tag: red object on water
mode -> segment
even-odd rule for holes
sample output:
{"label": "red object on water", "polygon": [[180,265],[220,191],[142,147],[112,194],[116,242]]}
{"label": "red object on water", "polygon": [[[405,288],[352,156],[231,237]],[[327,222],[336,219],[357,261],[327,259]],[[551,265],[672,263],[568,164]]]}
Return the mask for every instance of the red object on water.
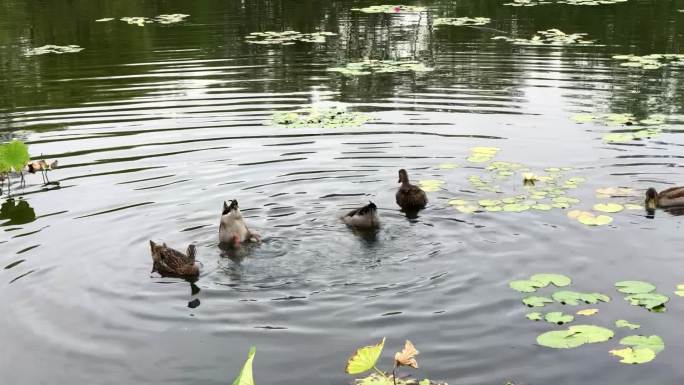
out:
{"label": "red object on water", "polygon": [[401,7],[400,6],[396,6],[394,9],[394,11],[398,13],[399,12],[401,11]]}

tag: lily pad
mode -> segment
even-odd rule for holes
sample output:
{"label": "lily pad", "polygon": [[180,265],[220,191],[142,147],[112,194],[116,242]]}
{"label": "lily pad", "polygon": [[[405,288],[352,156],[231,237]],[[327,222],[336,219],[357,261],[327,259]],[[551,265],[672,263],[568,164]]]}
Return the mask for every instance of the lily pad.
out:
{"label": "lily pad", "polygon": [[654,335],[649,336],[635,335],[625,337],[620,340],[620,344],[633,347],[637,349],[646,348],[653,350],[656,354],[664,350],[665,346],[664,342],[660,336]]}
{"label": "lily pad", "polygon": [[515,45],[574,45],[579,44],[584,45],[593,43],[593,41],[585,39],[587,33],[576,33],[568,34],[556,28],[542,31],[539,31],[529,39],[509,37],[510,36],[496,36],[491,39],[496,40],[500,40],[509,42]]}
{"label": "lily pad", "polygon": [[681,297],[684,297],[684,284],[679,284],[681,285],[677,285],[677,291],[675,291],[675,294]]}
{"label": "lily pad", "polygon": [[564,314],[561,312],[550,312],[545,315],[545,319],[547,322],[556,324],[561,325],[572,322],[574,320],[574,316],[566,314]]}
{"label": "lily pad", "polygon": [[472,18],[468,17],[460,17],[458,18],[436,18],[433,23],[434,26],[444,25],[457,26],[466,26],[481,25],[485,25],[491,22],[491,18],[481,17],[476,17]]}
{"label": "lily pad", "polygon": [[522,301],[526,306],[531,307],[541,307],[545,306],[545,304],[549,303],[553,303],[553,300],[549,298],[545,297],[535,296],[531,296],[523,299]]}
{"label": "lily pad", "polygon": [[606,225],[612,223],[613,219],[612,217],[604,215],[595,216],[592,214],[582,213],[577,219],[579,222],[588,226],[599,226]]}
{"label": "lily pad", "polygon": [[324,31],[310,33],[306,33],[290,30],[280,32],[276,31],[254,32],[251,33],[245,37],[245,42],[249,44],[270,45],[291,45],[297,42],[318,43],[325,43],[328,36],[336,36],[337,34],[332,32]]}
{"label": "lily pad", "polygon": [[599,309],[592,308],[588,309],[578,310],[576,314],[586,316],[592,316],[598,313],[599,311]]}
{"label": "lily pad", "polygon": [[438,166],[441,169],[454,169],[458,167],[458,165],[454,163],[443,163]]}
{"label": "lily pad", "polygon": [[429,72],[433,70],[433,68],[428,67],[419,62],[411,61],[372,60],[368,59],[363,61],[349,63],[344,67],[338,67],[328,68],[327,71],[340,73],[344,75],[353,76],[358,76],[387,73],[424,72]]}
{"label": "lily pad", "polygon": [[531,207],[536,210],[545,211],[549,211],[554,207],[548,204],[543,204],[543,203],[541,204],[536,204],[532,206]]}
{"label": "lily pad", "polygon": [[630,364],[641,364],[646,363],[651,361],[656,358],[656,353],[652,350],[648,348],[639,348],[635,349],[631,348],[624,348],[626,349],[612,350],[609,352],[613,355],[621,358],[621,363]]}
{"label": "lily pad", "polygon": [[543,319],[542,314],[538,312],[534,312],[526,314],[526,318],[530,320],[537,321],[539,321]]}
{"label": "lily pad", "polygon": [[621,281],[615,283],[615,286],[619,292],[627,294],[639,294],[650,293],[656,290],[656,286],[644,281]]}
{"label": "lily pad", "polygon": [[370,120],[370,116],[364,113],[348,111],[345,107],[335,107],[327,108],[310,107],[299,110],[286,112],[280,112],[273,115],[272,120],[274,124],[294,128],[331,128],[358,127]]}
{"label": "lily pad", "polygon": [[441,187],[444,183],[444,181],[440,180],[432,179],[428,179],[430,180],[420,180],[419,183],[420,187],[426,192],[434,192],[439,191]]}
{"label": "lily pad", "polygon": [[418,6],[402,5],[376,5],[362,8],[352,8],[351,11],[359,11],[365,13],[386,13],[390,14],[401,13],[418,13],[426,11],[425,7]]}
{"label": "lily pad", "polygon": [[583,293],[571,291],[557,291],[551,296],[554,300],[561,303],[565,305],[571,305],[573,306],[578,305],[581,303],[591,304],[595,304],[599,302],[609,302],[611,298],[603,294],[597,293]]}
{"label": "lily pad", "polygon": [[602,212],[611,213],[616,213],[621,211],[624,210],[624,206],[614,203],[606,203],[604,204],[595,204],[593,207],[594,210]]}
{"label": "lily pad", "polygon": [[526,293],[535,292],[539,288],[547,286],[539,282],[532,280],[517,280],[509,283],[509,287],[517,291]]}
{"label": "lily pad", "polygon": [[633,294],[626,297],[625,299],[629,301],[632,305],[644,307],[649,310],[661,310],[664,306],[669,300],[669,297],[665,295],[657,293],[644,293],[640,294]]}
{"label": "lily pad", "polygon": [[545,332],[537,337],[537,344],[552,348],[574,348],[585,344],[605,342],[614,336],[614,333],[609,329],[597,326],[589,325],[576,325],[570,327],[566,330]]}
{"label": "lily pad", "polygon": [[557,287],[562,287],[570,285],[572,282],[571,278],[561,274],[549,273],[541,273],[533,275],[530,279],[543,285],[540,287],[545,287],[551,284]]}
{"label": "lily pad", "polygon": [[479,206],[469,205],[457,205],[459,206],[455,206],[455,207],[459,212],[467,214],[476,212],[477,211],[480,209]]}
{"label": "lily pad", "polygon": [[0,162],[12,168],[16,172],[22,171],[29,161],[30,157],[27,145],[19,140],[13,140],[13,141],[0,145]]}
{"label": "lily pad", "polygon": [[530,209],[530,206],[522,204],[508,204],[503,206],[503,211],[510,212],[521,212],[526,211]]}
{"label": "lily pad", "polygon": [[502,202],[499,200],[493,200],[485,199],[483,200],[479,200],[478,203],[481,206],[485,207],[492,206],[496,206],[501,204]]}
{"label": "lily pad", "polygon": [[635,330],[640,328],[640,325],[636,324],[633,324],[625,320],[619,320],[615,321],[615,326],[619,328],[628,328],[632,330]]}
{"label": "lily pad", "polygon": [[502,207],[500,206],[488,206],[484,207],[484,210],[488,212],[499,212],[503,211]]}

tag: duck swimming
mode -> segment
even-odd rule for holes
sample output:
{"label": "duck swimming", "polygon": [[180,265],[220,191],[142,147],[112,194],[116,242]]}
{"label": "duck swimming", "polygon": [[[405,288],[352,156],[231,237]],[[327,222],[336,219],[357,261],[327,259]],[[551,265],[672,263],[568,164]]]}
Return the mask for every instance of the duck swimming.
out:
{"label": "duck swimming", "polygon": [[684,187],[673,187],[662,191],[659,193],[653,188],[649,188],[646,193],[645,205],[647,209],[654,210],[657,208],[667,208],[680,206],[684,207]]}
{"label": "duck swimming", "polygon": [[156,272],[165,277],[179,277],[191,280],[196,280],[199,275],[199,268],[195,264],[196,246],[191,244],[187,247],[187,255],[167,246],[165,243],[160,245],[150,239],[150,244],[153,263],[153,267],[152,272]]}
{"label": "duck swimming", "polygon": [[408,175],[405,169],[401,169],[399,172],[399,178],[398,183],[402,183],[396,194],[396,203],[401,207],[403,211],[415,211],[423,209],[426,205],[428,200],[425,192],[420,187],[410,184]]}
{"label": "duck swimming", "polygon": [[372,201],[369,204],[351,211],[342,217],[343,222],[349,226],[355,227],[361,229],[371,229],[379,227],[380,221],[377,211],[377,207]]}
{"label": "duck swimming", "polygon": [[224,201],[223,208],[220,220],[219,236],[219,240],[221,244],[235,247],[239,247],[244,242],[258,242],[260,239],[259,235],[250,231],[245,224],[243,217],[239,209],[237,200],[230,200],[230,206]]}

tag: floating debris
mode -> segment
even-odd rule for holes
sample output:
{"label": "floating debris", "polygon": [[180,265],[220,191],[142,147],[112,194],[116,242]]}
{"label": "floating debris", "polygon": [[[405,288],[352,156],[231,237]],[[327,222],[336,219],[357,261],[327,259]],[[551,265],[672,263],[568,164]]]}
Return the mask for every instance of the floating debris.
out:
{"label": "floating debris", "polygon": [[455,26],[477,26],[489,24],[491,21],[491,19],[486,17],[476,17],[472,18],[468,17],[462,17],[458,18],[436,18],[433,23],[434,26],[446,25]]}
{"label": "floating debris", "polygon": [[631,54],[627,55],[616,55],[611,58],[623,61],[620,66],[632,68],[639,68],[647,70],[652,70],[661,68],[670,65],[680,66],[684,64],[684,54],[652,54],[641,56]]}
{"label": "floating debris", "polygon": [[390,14],[399,13],[418,13],[426,11],[428,8],[420,6],[400,5],[377,5],[361,8],[352,8],[351,11],[357,11],[365,13],[386,13]]}
{"label": "floating debris", "polygon": [[124,17],[120,19],[120,20],[125,22],[131,25],[137,25],[141,27],[144,27],[146,23],[147,24],[154,23],[154,20],[149,18],[143,17]]}
{"label": "floating debris", "polygon": [[370,120],[370,116],[360,112],[351,112],[342,107],[322,108],[310,107],[302,110],[287,112],[280,112],[273,115],[272,121],[278,125],[296,128],[314,128],[318,127],[327,128],[352,127],[358,127]]}
{"label": "floating debris", "polygon": [[72,53],[76,53],[85,49],[77,45],[68,45],[64,46],[52,45],[45,45],[37,48],[30,49],[26,52],[26,56],[34,56],[48,54],[52,53],[57,54]]}
{"label": "floating debris", "polygon": [[629,0],[558,0],[554,1],[544,0],[513,0],[509,3],[505,3],[502,5],[521,7],[525,6],[526,7],[541,5],[552,4],[562,4],[588,6],[594,6],[621,3]]}
{"label": "floating debris", "polygon": [[95,22],[107,22],[115,20],[115,18],[103,18],[99,19],[96,19]]}
{"label": "floating debris", "polygon": [[191,15],[185,14],[161,14],[161,15],[156,16],[155,21],[161,24],[172,24],[182,22],[188,17]]}
{"label": "floating debris", "polygon": [[247,43],[251,44],[274,45],[292,45],[298,42],[321,43],[326,43],[326,36],[336,36],[336,33],[323,31],[322,32],[306,33],[302,33],[297,31],[289,30],[288,31],[278,32],[274,31],[258,32],[253,32],[245,37]]}
{"label": "floating debris", "polygon": [[433,68],[428,67],[421,63],[416,61],[401,61],[379,60],[372,60],[368,59],[363,61],[349,63],[344,67],[338,67],[328,68],[327,70],[331,72],[338,72],[344,75],[355,76],[359,76],[384,73],[413,72],[428,72],[433,71]]}
{"label": "floating debris", "polygon": [[518,45],[574,45],[579,44],[584,45],[594,43],[590,40],[583,40],[587,33],[579,33],[567,34],[558,29],[548,29],[550,30],[539,31],[529,39],[518,38],[514,38],[506,36],[496,36],[491,39],[494,40],[503,40]]}

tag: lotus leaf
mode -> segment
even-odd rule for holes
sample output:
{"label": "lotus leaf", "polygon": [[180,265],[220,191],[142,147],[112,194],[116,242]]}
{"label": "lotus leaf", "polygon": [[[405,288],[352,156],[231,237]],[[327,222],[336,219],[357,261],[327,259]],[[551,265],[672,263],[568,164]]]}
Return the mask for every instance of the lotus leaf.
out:
{"label": "lotus leaf", "polygon": [[632,330],[635,330],[640,328],[640,325],[636,324],[633,324],[625,320],[619,320],[615,321],[615,326],[619,328],[628,328]]}
{"label": "lotus leaf", "polygon": [[384,346],[385,338],[383,338],[380,343],[360,348],[351,356],[347,363],[345,371],[348,374],[359,374],[367,371],[373,368],[379,358]]}
{"label": "lotus leaf", "polygon": [[610,353],[615,356],[622,358],[620,362],[627,364],[639,364],[646,363],[652,361],[656,357],[656,353],[652,350],[648,348],[639,348],[635,349],[631,348],[624,348],[626,349],[612,350],[611,349]]}
{"label": "lotus leaf", "polygon": [[679,284],[681,285],[677,285],[677,291],[675,291],[675,294],[681,297],[684,297],[684,284]]}
{"label": "lotus leaf", "polygon": [[253,362],[255,355],[256,349],[255,346],[251,347],[246,361],[238,376],[231,385],[254,385],[253,372]]}
{"label": "lotus leaf", "polygon": [[612,213],[616,213],[621,211],[625,208],[622,205],[614,203],[606,203],[604,204],[595,204],[593,207],[594,210],[602,212]]}
{"label": "lotus leaf", "polygon": [[551,303],[554,301],[546,297],[535,296],[531,296],[523,299],[522,301],[526,306],[531,307],[541,307],[545,306],[546,303]]}
{"label": "lotus leaf", "polygon": [[610,330],[602,327],[590,325],[577,325],[571,326],[566,330],[545,332],[537,337],[537,344],[552,348],[572,348],[580,346],[584,344],[604,342],[613,337],[614,333]]}
{"label": "lotus leaf", "polygon": [[539,288],[547,286],[537,281],[531,280],[517,280],[509,283],[509,287],[517,291],[526,293],[535,292]]}
{"label": "lotus leaf", "polygon": [[434,70],[421,63],[413,61],[394,61],[372,60],[369,59],[359,62],[348,63],[345,67],[338,67],[328,68],[328,71],[342,73],[340,74],[351,76],[358,76],[375,74],[390,73],[415,72],[428,72]]}
{"label": "lotus leaf", "polygon": [[30,158],[28,147],[25,143],[17,140],[13,140],[0,146],[0,162],[1,162],[10,167],[16,172],[21,172],[28,163]]}
{"label": "lotus leaf", "polygon": [[566,314],[564,314],[561,312],[551,312],[546,314],[545,319],[547,322],[556,324],[561,325],[563,324],[572,322],[574,320],[574,316]]}
{"label": "lotus leaf", "polygon": [[370,120],[370,116],[359,112],[351,112],[342,107],[321,108],[315,107],[309,107],[301,110],[286,112],[280,112],[273,115],[272,119],[274,124],[295,128],[330,128],[353,127],[360,126]]}
{"label": "lotus leaf", "polygon": [[644,293],[640,294],[633,294],[626,297],[625,299],[629,301],[632,305],[636,306],[640,306],[644,307],[649,310],[662,311],[665,304],[669,301],[669,297],[662,294],[656,293]]}
{"label": "lotus leaf", "polygon": [[484,210],[490,212],[499,212],[503,211],[502,207],[500,206],[488,206],[484,207]]}
{"label": "lotus leaf", "polygon": [[530,320],[537,321],[543,320],[542,319],[542,314],[538,312],[534,312],[526,314],[526,318]]}
{"label": "lotus leaf", "polygon": [[639,294],[650,293],[656,290],[655,286],[647,282],[641,281],[621,281],[615,283],[615,286],[619,292],[627,294]]}
{"label": "lotus leaf", "polygon": [[558,291],[553,294],[552,297],[555,301],[559,302],[565,305],[578,305],[582,302],[589,304],[595,304],[600,301],[605,302],[609,302],[610,298],[608,296],[598,293],[583,293],[571,291]]}
{"label": "lotus leaf", "polygon": [[654,335],[649,336],[635,335],[625,337],[620,340],[620,344],[633,347],[637,349],[646,348],[653,350],[656,354],[664,350],[665,346],[664,342],[660,336]]}
{"label": "lotus leaf", "polygon": [[496,40],[501,40],[509,42],[515,45],[563,45],[586,44],[590,44],[594,41],[584,39],[587,33],[579,33],[567,34],[555,28],[542,31],[539,31],[529,39],[509,37],[510,36],[496,36],[491,39]]}
{"label": "lotus leaf", "polygon": [[583,213],[576,219],[581,223],[590,226],[600,226],[610,224],[613,220],[611,216],[601,215],[595,216],[592,214]]}
{"label": "lotus leaf", "polygon": [[484,200],[479,200],[478,203],[479,205],[484,207],[491,206],[496,206],[501,204],[502,202],[499,200],[490,200],[486,199]]}
{"label": "lotus leaf", "polygon": [[547,273],[534,274],[530,279],[541,284],[541,287],[545,287],[551,284],[557,287],[562,287],[570,285],[572,281],[571,278],[561,274]]}
{"label": "lotus leaf", "polygon": [[543,211],[548,211],[552,209],[553,208],[551,205],[547,204],[536,204],[530,207],[534,208],[532,209]]}

